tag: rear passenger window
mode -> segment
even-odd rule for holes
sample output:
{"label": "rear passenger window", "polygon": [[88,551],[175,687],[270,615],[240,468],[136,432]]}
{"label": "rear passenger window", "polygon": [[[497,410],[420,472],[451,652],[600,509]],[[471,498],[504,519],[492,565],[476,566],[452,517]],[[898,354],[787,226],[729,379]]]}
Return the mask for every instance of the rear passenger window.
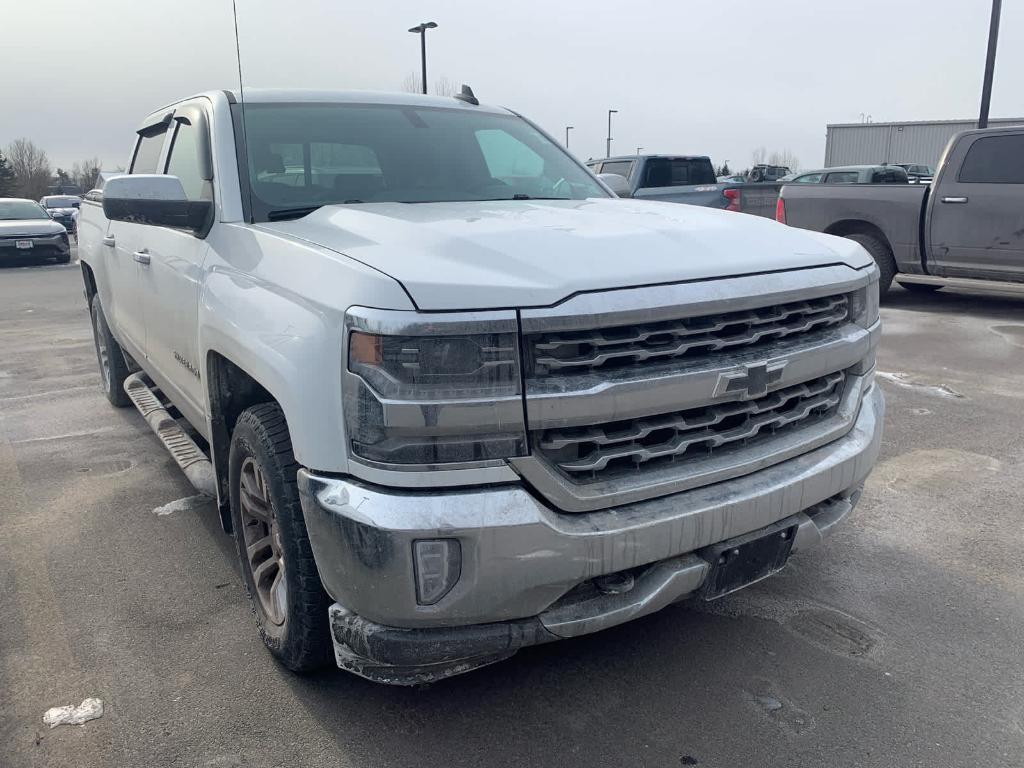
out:
{"label": "rear passenger window", "polygon": [[837,172],[828,174],[826,178],[826,183],[856,183],[858,180],[858,172]]}
{"label": "rear passenger window", "polygon": [[211,184],[202,178],[199,152],[202,145],[197,127],[184,120],[179,120],[175,131],[166,173],[180,178],[187,200],[208,200],[212,198]]}
{"label": "rear passenger window", "polygon": [[628,179],[633,165],[632,161],[615,161],[611,162],[605,162],[602,167],[601,172],[608,174],[616,174],[624,177]]}
{"label": "rear passenger window", "polygon": [[963,163],[959,176],[959,182],[967,183],[1024,184],[1024,134],[994,136],[977,139],[971,146]]}
{"label": "rear passenger window", "polygon": [[167,125],[163,124],[155,128],[148,130],[141,135],[129,173],[134,174],[153,174],[158,173],[158,163],[164,139],[167,129]]}

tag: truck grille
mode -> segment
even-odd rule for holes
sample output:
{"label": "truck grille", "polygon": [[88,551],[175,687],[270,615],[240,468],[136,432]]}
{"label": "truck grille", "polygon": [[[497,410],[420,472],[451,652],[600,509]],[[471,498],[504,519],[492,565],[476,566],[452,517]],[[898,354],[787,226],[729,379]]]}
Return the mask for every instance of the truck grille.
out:
{"label": "truck grille", "polygon": [[604,370],[647,362],[674,361],[698,357],[726,349],[733,351],[754,351],[781,339],[789,339],[820,332],[845,322],[849,316],[847,295],[840,294],[742,311],[734,311],[662,322],[587,330],[537,334],[530,337],[532,369],[530,375],[537,377],[584,374],[597,369]]}
{"label": "truck grille", "polygon": [[744,449],[788,430],[811,426],[835,415],[843,396],[845,376],[843,372],[835,372],[746,401],[718,404],[645,418],[545,431],[535,434],[535,445],[546,459],[575,483],[584,483],[611,479],[625,473],[637,473],[660,465]]}

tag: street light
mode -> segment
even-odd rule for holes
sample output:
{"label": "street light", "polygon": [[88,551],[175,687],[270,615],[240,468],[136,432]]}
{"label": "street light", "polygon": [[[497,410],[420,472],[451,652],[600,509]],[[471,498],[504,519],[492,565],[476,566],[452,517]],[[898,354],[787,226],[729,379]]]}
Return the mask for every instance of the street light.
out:
{"label": "street light", "polygon": [[573,126],[565,126],[565,146],[567,150],[569,147],[569,131],[575,128]]}
{"label": "street light", "polygon": [[978,123],[978,128],[987,128],[996,53],[1001,11],[1001,0],[993,0],[990,21],[990,26],[986,62],[983,78],[981,105]]}
{"label": "street light", "polygon": [[639,156],[640,155],[642,150],[643,150],[643,147],[639,146],[638,145],[636,152],[637,156]]}
{"label": "street light", "polygon": [[610,109],[608,111],[608,127],[606,143],[606,158],[611,156],[610,148],[612,139],[611,134],[611,115],[618,112],[618,110]]}
{"label": "street light", "polygon": [[422,23],[408,30],[411,33],[419,34],[421,38],[421,61],[422,93],[427,94],[426,48],[425,37],[426,30],[438,27],[437,23],[431,21]]}

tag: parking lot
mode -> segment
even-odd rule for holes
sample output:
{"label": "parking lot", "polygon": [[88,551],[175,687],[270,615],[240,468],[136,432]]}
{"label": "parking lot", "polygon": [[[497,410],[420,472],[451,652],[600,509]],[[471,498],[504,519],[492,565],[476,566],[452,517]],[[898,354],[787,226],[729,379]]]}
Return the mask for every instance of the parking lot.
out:
{"label": "parking lot", "polygon": [[[796,558],[776,577],[719,602],[675,605],[654,616],[586,638],[527,650],[510,661],[419,690],[381,687],[337,671],[297,678],[271,660],[255,631],[230,537],[221,533],[213,503],[200,500],[134,409],[113,410],[102,396],[78,267],[0,268],[0,580],[5,628],[0,637],[0,766],[422,766],[499,765],[722,766],[1018,766],[1024,764],[1024,525],[1024,387],[1024,296],[946,292],[920,297],[895,288],[882,312],[885,325],[878,366],[888,405],[884,452],[855,515],[825,545]],[[91,696],[103,699],[105,715],[84,725],[46,728],[43,711]]]}

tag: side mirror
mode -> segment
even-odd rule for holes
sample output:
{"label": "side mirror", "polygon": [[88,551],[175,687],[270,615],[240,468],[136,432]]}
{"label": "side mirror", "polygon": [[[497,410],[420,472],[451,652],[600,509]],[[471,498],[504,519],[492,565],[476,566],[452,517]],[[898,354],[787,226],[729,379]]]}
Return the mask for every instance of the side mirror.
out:
{"label": "side mirror", "polygon": [[623,176],[619,174],[609,173],[598,174],[597,178],[601,181],[615,194],[619,197],[630,197],[632,193],[632,189],[627,179]]}
{"label": "side mirror", "polygon": [[107,182],[103,191],[103,210],[108,219],[120,221],[190,230],[202,236],[208,232],[212,219],[213,205],[211,201],[188,201],[179,177],[168,175],[146,174],[115,176]]}

